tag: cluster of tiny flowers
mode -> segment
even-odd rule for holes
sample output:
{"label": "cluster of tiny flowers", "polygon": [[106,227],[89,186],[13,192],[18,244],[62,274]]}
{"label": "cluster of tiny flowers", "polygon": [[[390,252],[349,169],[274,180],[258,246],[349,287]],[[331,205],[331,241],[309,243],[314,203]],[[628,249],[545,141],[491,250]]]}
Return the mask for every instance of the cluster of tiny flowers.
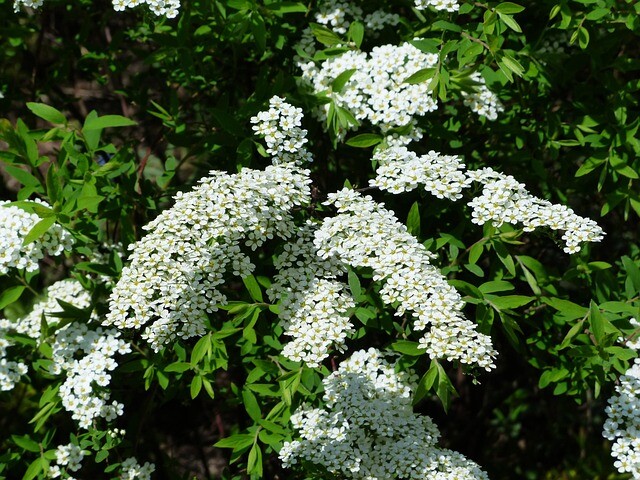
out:
{"label": "cluster of tiny flowers", "polygon": [[345,290],[345,285],[334,278],[346,272],[344,265],[332,257],[323,259],[317,255],[317,249],[313,243],[314,232],[312,224],[308,223],[301,228],[295,241],[289,241],[274,263],[278,271],[267,293],[272,302],[279,302],[279,316],[285,329],[285,335],[293,337],[292,341],[286,344],[282,352],[285,357],[295,361],[301,361],[310,367],[317,367],[328,355],[331,347],[342,351],[347,335],[353,331],[348,312],[355,304],[352,298]]}
{"label": "cluster of tiny flowers", "polygon": [[473,209],[472,216],[472,223],[483,224],[491,220],[496,227],[504,223],[514,224],[521,223],[525,231],[531,231],[539,227],[547,227],[553,230],[564,231],[562,238],[565,244],[564,251],[568,253],[575,253],[580,251],[582,242],[597,242],[603,239],[604,233],[595,221],[577,215],[568,207],[550,202],[533,196],[526,190],[524,185],[518,182],[512,177],[495,171],[489,168],[466,172],[468,177],[483,184],[482,194],[472,200],[469,204]]}
{"label": "cluster of tiny flowers", "polygon": [[58,318],[50,316],[53,313],[63,311],[58,301],[66,302],[80,309],[84,309],[89,307],[91,303],[91,296],[82,286],[78,281],[70,279],[66,279],[57,282],[48,287],[46,291],[46,298],[34,304],[33,308],[30,313],[16,321],[12,322],[5,319],[0,319],[0,328],[10,329],[22,334],[24,334],[36,340],[40,338],[42,320],[43,316],[51,326],[58,323]]}
{"label": "cluster of tiny flowers", "polygon": [[143,466],[139,464],[135,457],[129,457],[121,463],[121,473],[119,479],[122,480],[132,480],[136,479],[143,480],[151,480],[151,475],[155,470],[155,464],[146,461]]}
{"label": "cluster of tiny flowers", "polygon": [[300,128],[301,122],[303,117],[302,110],[287,103],[280,97],[275,96],[270,99],[269,110],[260,112],[250,120],[254,124],[253,129],[257,134],[263,137],[267,145],[267,152],[272,158],[272,164],[276,165],[286,163],[306,164],[312,162],[312,157],[305,147],[307,131]]}
{"label": "cluster of tiny flowers", "polygon": [[440,11],[444,10],[450,12],[457,12],[459,9],[459,3],[455,0],[415,0],[415,6],[417,10],[424,10],[430,7],[434,8],[436,10]]}
{"label": "cluster of tiny flowers", "polygon": [[346,34],[352,21],[359,21],[363,23],[368,31],[373,30],[373,31],[380,30],[386,25],[397,25],[400,17],[396,14],[390,14],[380,10],[365,15],[361,7],[352,3],[336,0],[328,0],[321,3],[315,16],[316,22],[326,26],[336,33],[341,35]]}
{"label": "cluster of tiny flowers", "polygon": [[609,404],[606,408],[607,417],[603,429],[603,436],[609,440],[614,442],[612,446],[612,455],[615,459],[614,466],[622,473],[631,473],[634,479],[640,479],[640,359],[635,359],[633,366],[620,377],[616,392],[609,400]]}
{"label": "cluster of tiny flowers", "polygon": [[[59,445],[57,448],[55,453],[56,457],[56,465],[50,466],[48,473],[49,478],[57,478],[61,476],[62,472],[68,470],[74,472],[80,470],[82,460],[86,453],[78,446],[72,443],[65,445]],[[70,479],[73,477],[66,475],[65,479]]]}
{"label": "cluster of tiny flowers", "polygon": [[26,375],[28,371],[27,365],[21,362],[12,361],[7,359],[7,348],[12,346],[13,342],[6,338],[7,331],[0,326],[0,391],[7,391],[12,390],[17,382],[19,382],[21,376]]}
{"label": "cluster of tiny flowers", "polygon": [[439,198],[444,198],[454,201],[462,197],[462,189],[469,187],[474,181],[483,184],[483,192],[468,203],[472,210],[472,222],[481,225],[490,221],[496,226],[521,223],[525,231],[532,231],[539,227],[547,227],[551,229],[564,231],[562,238],[565,244],[564,251],[568,253],[579,252],[582,243],[600,241],[604,234],[601,228],[593,220],[579,216],[566,206],[552,203],[531,195],[523,185],[510,176],[497,172],[490,168],[464,171],[465,165],[455,156],[448,156],[432,151],[425,155],[419,156],[402,145],[376,151],[374,158],[380,164],[376,177],[369,181],[371,185],[393,193],[399,193],[416,189],[421,185],[429,192]]}
{"label": "cluster of tiny flowers", "polygon": [[462,92],[464,99],[464,105],[470,107],[472,111],[481,116],[483,116],[492,121],[497,119],[498,113],[503,112],[504,108],[496,94],[489,90],[484,79],[479,72],[474,72],[470,77],[476,84],[473,89],[473,93]]}
{"label": "cluster of tiny flowers", "polygon": [[444,198],[454,201],[462,197],[462,190],[467,187],[469,182],[464,172],[465,165],[455,156],[442,155],[432,150],[424,155],[420,156],[403,146],[378,149],[373,158],[379,164],[375,178],[370,180],[370,185],[396,194],[416,189],[419,185],[423,185],[426,191],[439,198]]}
{"label": "cluster of tiny flowers", "polygon": [[[23,245],[24,238],[41,219],[38,215],[26,211],[16,206],[6,206],[11,202],[5,201],[0,201],[0,275],[6,274],[12,268],[25,269],[30,272],[39,269],[38,262],[47,255],[53,256],[61,254],[65,250],[70,251],[74,241],[70,234],[58,224],[54,224],[39,238],[27,245]],[[49,208],[45,202],[37,199],[32,201]]]}
{"label": "cluster of tiny flowers", "polygon": [[497,354],[492,347],[490,337],[477,332],[473,323],[463,317],[461,311],[463,304],[460,296],[436,267],[430,264],[433,255],[409,233],[404,225],[395,218],[394,214],[375,202],[368,196],[363,196],[353,190],[345,189],[330,195],[327,203],[337,207],[338,215],[324,220],[322,226],[316,231],[314,242],[320,256],[326,258],[333,256],[348,265],[373,269],[374,274],[373,281],[383,281],[384,285],[380,291],[381,298],[388,305],[397,304],[397,316],[409,311],[414,319],[413,330],[420,331],[430,326],[430,330],[421,338],[419,344],[433,358],[444,358],[477,365],[488,370],[494,367],[493,358]]}
{"label": "cluster of tiny flowers", "polygon": [[14,0],[14,5],[13,5],[15,14],[16,13],[20,11],[21,5],[25,7],[32,8],[36,9],[42,6],[44,2],[43,0]]}
{"label": "cluster of tiny flowers", "polygon": [[630,318],[630,324],[636,329],[633,336],[630,338],[626,339],[622,337],[618,339],[620,343],[622,343],[628,348],[638,351],[640,350],[640,336],[637,336],[638,332],[640,332],[640,322],[634,318]]}
{"label": "cluster of tiny flowers", "polygon": [[325,409],[301,408],[291,416],[291,422],[301,438],[284,444],[278,455],[286,468],[303,461],[309,462],[341,478],[369,480],[412,479],[449,480],[488,480],[487,475],[474,463],[457,453],[438,448],[436,444],[439,436],[438,429],[429,417],[417,415],[411,409],[411,391],[415,386],[415,376],[405,372],[395,372],[393,364],[388,361],[375,349],[357,351],[340,365],[339,369],[323,380]]}
{"label": "cluster of tiny flowers", "polygon": [[[367,120],[380,127],[383,132],[395,127],[410,125],[415,116],[420,116],[437,109],[437,104],[428,90],[429,81],[416,84],[405,83],[406,79],[419,70],[435,66],[438,61],[438,54],[425,53],[408,43],[404,43],[399,46],[393,45],[376,46],[369,54],[359,51],[349,51],[339,56],[331,57],[318,66],[313,62],[299,62],[302,69],[301,81],[309,86],[316,93],[326,92],[336,105],[349,110],[357,120]],[[339,93],[330,91],[331,84],[340,74],[351,69],[356,70]],[[329,104],[317,109],[316,113],[322,121],[328,113]]]}
{"label": "cluster of tiny flowers", "polygon": [[149,5],[149,10],[158,16],[164,16],[168,18],[175,18],[178,14],[180,6],[179,0],[113,0],[112,2],[115,11],[123,11],[128,8],[132,8],[145,3]]}
{"label": "cluster of tiny flowers", "polygon": [[102,417],[108,422],[123,414],[123,405],[115,401],[109,403],[110,393],[107,388],[111,380],[110,372],[118,366],[113,357],[116,353],[125,354],[131,351],[130,344],[119,338],[120,333],[113,329],[105,330],[99,327],[95,330],[89,330],[86,324],[73,323],[57,332],[52,346],[53,354],[53,363],[49,369],[51,374],[57,375],[64,372],[66,376],[64,383],[60,386],[59,395],[66,410],[72,413],[72,418],[77,421],[80,427],[88,429],[95,418]]}
{"label": "cluster of tiny flowers", "polygon": [[210,176],[200,181],[200,185],[188,193],[178,193],[174,207],[165,211],[144,228],[151,233],[133,245],[129,265],[123,269],[121,278],[110,296],[110,310],[103,324],[128,329],[146,327],[142,336],[156,351],[178,337],[187,338],[204,335],[207,314],[213,312],[226,303],[226,296],[218,287],[224,283],[227,272],[242,278],[252,273],[254,266],[241,248],[242,244],[254,250],[275,236],[288,239],[296,230],[289,211],[293,207],[308,203],[310,196],[308,171],[300,169],[293,164],[268,166],[264,171],[245,169],[234,175],[213,171]]}
{"label": "cluster of tiny flowers", "polygon": [[[90,304],[90,296],[76,280],[64,280],[55,283],[47,288],[46,299],[36,303],[30,313],[16,321],[0,318],[0,390],[10,390],[14,388],[21,375],[25,375],[29,369],[24,363],[7,360],[6,348],[13,344],[6,336],[8,332],[15,332],[26,335],[37,340],[40,338],[42,318],[54,312],[61,310],[58,300],[73,304],[79,308],[87,308]],[[49,323],[56,324],[58,319],[48,319]]]}

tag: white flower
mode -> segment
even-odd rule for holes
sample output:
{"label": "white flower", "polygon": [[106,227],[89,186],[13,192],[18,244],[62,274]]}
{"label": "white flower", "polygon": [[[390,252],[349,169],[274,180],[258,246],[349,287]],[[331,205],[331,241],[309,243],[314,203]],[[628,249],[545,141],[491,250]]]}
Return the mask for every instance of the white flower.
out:
{"label": "white flower", "polygon": [[291,422],[301,438],[284,444],[279,454],[284,466],[289,467],[301,461],[310,462],[338,477],[357,480],[426,479],[488,480],[487,475],[475,464],[458,453],[436,447],[439,431],[430,418],[412,413],[411,393],[417,379],[411,372],[396,372],[393,364],[389,362],[375,349],[357,351],[334,372],[323,380],[325,409],[300,408],[291,417]]}

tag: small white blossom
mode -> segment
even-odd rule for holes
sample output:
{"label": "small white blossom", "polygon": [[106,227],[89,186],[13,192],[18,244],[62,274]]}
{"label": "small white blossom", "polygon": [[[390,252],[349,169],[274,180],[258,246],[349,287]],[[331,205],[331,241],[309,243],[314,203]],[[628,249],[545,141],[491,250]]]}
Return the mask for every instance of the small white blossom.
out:
{"label": "small white blossom", "polygon": [[340,478],[359,480],[386,480],[398,478],[416,480],[430,479],[437,480],[488,480],[488,476],[475,464],[458,453],[437,447],[439,431],[430,418],[415,414],[411,405],[411,391],[415,388],[416,376],[409,372],[396,372],[393,364],[387,361],[378,350],[372,349],[358,351],[340,365],[339,369],[323,380],[325,409],[299,408],[290,419],[300,438],[284,444],[279,454],[284,466],[289,467],[301,461],[309,462]]}

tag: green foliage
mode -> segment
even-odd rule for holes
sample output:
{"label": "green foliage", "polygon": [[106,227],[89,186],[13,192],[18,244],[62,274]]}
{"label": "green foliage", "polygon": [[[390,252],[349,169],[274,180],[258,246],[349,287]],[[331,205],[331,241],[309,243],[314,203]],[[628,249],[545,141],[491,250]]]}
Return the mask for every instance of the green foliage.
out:
{"label": "green foliage", "polygon": [[[159,19],[148,13],[115,12],[86,0],[49,2],[36,15],[13,14],[11,2],[0,0],[0,121],[1,198],[41,218],[24,237],[24,246],[40,239],[54,222],[65,227],[76,242],[65,258],[46,259],[37,273],[14,271],[0,278],[0,311],[11,321],[24,316],[50,283],[62,278],[74,277],[91,293],[93,310],[105,316],[110,291],[127,262],[127,247],[144,236],[142,227],[171,205],[173,194],[190,189],[210,169],[234,172],[246,167],[262,169],[268,162],[266,150],[252,135],[250,120],[277,93],[309,111],[328,104],[324,123],[305,117],[313,154],[314,202],[303,215],[329,215],[321,202],[344,184],[367,189],[372,151],[385,145],[384,135],[322,92],[314,93],[297,86],[296,43],[307,25],[318,43],[317,62],[351,51],[407,40],[423,52],[439,54],[439,62],[403,79],[408,85],[425,83],[442,108],[417,120],[427,133],[417,148],[461,156],[469,169],[489,166],[514,176],[540,197],[571,205],[579,214],[596,219],[609,236],[573,256],[563,255],[557,232],[529,233],[508,225],[479,227],[469,221],[469,208],[414,191],[400,196],[372,193],[405,223],[409,232],[437,257],[434,261],[466,301],[464,313],[492,338],[499,353],[497,372],[484,374],[444,360],[432,360],[418,345],[405,320],[386,310],[371,271],[351,268],[344,278],[356,303],[347,353],[335,352],[320,368],[310,368],[282,356],[284,338],[277,305],[268,302],[274,251],[270,245],[258,252],[256,273],[228,286],[230,303],[207,319],[208,332],[199,339],[179,340],[156,353],[137,335],[128,336],[135,349],[121,358],[110,385],[127,410],[117,424],[127,435],[111,432],[104,421],[79,431],[60,402],[61,379],[49,373],[52,334],[66,322],[91,322],[91,311],[60,302],[57,327],[44,315],[41,341],[11,333],[16,356],[31,367],[12,392],[0,392],[0,478],[44,479],[58,445],[73,442],[89,453],[81,478],[117,478],[119,466],[130,453],[154,461],[161,478],[318,478],[323,472],[282,470],[276,453],[295,436],[289,418],[301,404],[322,404],[322,381],[350,351],[373,346],[398,353],[401,365],[418,373],[413,405],[436,419],[449,446],[473,458],[495,478],[617,478],[601,428],[607,397],[637,354],[627,344],[639,335],[630,318],[640,319],[640,252],[637,226],[640,218],[639,54],[640,6],[615,0],[544,2],[521,6],[510,2],[464,2],[458,14],[411,9],[412,2],[361,2],[367,11],[379,5],[401,15],[399,26],[376,32],[354,21],[343,35],[313,21],[314,3],[228,0],[186,2],[176,20]],[[506,107],[495,122],[470,114],[463,98],[477,86],[471,74],[478,71]],[[356,71],[348,68],[333,80],[330,93],[341,93]],[[225,470],[212,471],[203,455],[217,456]],[[190,458],[181,463],[176,445],[183,442]],[[104,245],[122,245],[99,257]]]}

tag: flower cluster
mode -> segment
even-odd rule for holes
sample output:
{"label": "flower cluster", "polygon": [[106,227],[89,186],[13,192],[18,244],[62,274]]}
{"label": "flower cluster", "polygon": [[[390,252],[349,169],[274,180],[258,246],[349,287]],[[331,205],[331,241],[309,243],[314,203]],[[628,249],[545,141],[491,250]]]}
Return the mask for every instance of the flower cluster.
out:
{"label": "flower cluster", "polygon": [[597,242],[603,239],[604,233],[595,221],[577,215],[568,207],[535,197],[526,190],[524,185],[518,182],[511,176],[500,173],[488,168],[467,172],[468,177],[483,184],[482,194],[472,200],[469,204],[473,209],[472,222],[480,225],[490,221],[496,226],[506,223],[514,224],[521,223],[525,231],[531,231],[539,227],[547,227],[551,229],[564,231],[562,238],[565,244],[564,251],[568,253],[575,253],[580,251],[582,242]]}
{"label": "flower cluster", "polygon": [[419,185],[423,185],[426,191],[439,198],[444,198],[454,201],[462,197],[461,192],[469,183],[464,171],[464,165],[457,156],[442,155],[432,150],[425,155],[419,156],[402,145],[378,150],[374,155],[373,159],[379,163],[375,178],[370,180],[370,185],[396,194],[416,189]]}
{"label": "flower cluster", "polygon": [[132,8],[145,3],[148,5],[150,11],[157,16],[164,16],[168,18],[175,18],[178,14],[180,6],[180,0],[112,0],[113,6],[115,11],[123,11],[128,8]]}
{"label": "flower cluster", "polygon": [[357,351],[340,365],[339,369],[323,380],[326,409],[299,408],[290,419],[294,428],[299,431],[300,439],[285,443],[279,453],[285,467],[289,467],[301,461],[310,462],[341,478],[372,480],[406,479],[459,480],[488,480],[487,475],[475,464],[456,452],[438,448],[436,444],[440,433],[430,418],[414,414],[411,405],[411,390],[415,387],[414,376],[405,372],[395,373],[394,366],[375,349]]}
{"label": "flower cluster", "polygon": [[300,128],[301,122],[303,117],[302,110],[287,103],[280,97],[275,96],[270,99],[268,110],[260,112],[250,120],[254,124],[253,129],[258,135],[263,136],[267,146],[267,152],[272,158],[272,164],[276,165],[286,163],[306,164],[312,161],[311,153],[307,151],[305,147],[307,131]]}
{"label": "flower cluster", "polygon": [[144,465],[140,465],[134,457],[130,457],[122,462],[121,469],[120,480],[132,480],[136,479],[143,480],[151,480],[151,475],[155,470],[155,465],[149,462],[145,462]]}
{"label": "flower cluster", "polygon": [[[180,6],[180,0],[112,0],[113,7],[115,11],[123,11],[128,8],[133,8],[142,4],[147,4],[151,12],[158,16],[164,16],[168,18],[175,18],[178,14]],[[14,0],[14,12],[18,12],[21,6],[37,9],[43,5],[44,0]]]}
{"label": "flower cluster", "polygon": [[0,390],[10,390],[14,388],[21,375],[25,375],[29,369],[23,362],[8,361],[6,349],[13,344],[7,337],[7,333],[12,332],[26,335],[36,340],[40,339],[42,319],[45,318],[51,324],[57,323],[57,319],[47,317],[50,313],[62,310],[57,301],[59,300],[70,303],[79,308],[87,308],[90,304],[90,296],[77,281],[69,280],[62,280],[48,287],[46,299],[36,303],[30,313],[16,321],[0,318]]}
{"label": "flower cluster", "polygon": [[13,342],[6,338],[6,331],[0,326],[0,391],[8,391],[13,389],[22,375],[26,375],[28,371],[27,365],[21,362],[9,360],[7,358],[7,348],[12,346]]}
{"label": "flower cluster", "polygon": [[341,35],[347,33],[349,27],[352,21],[359,21],[363,23],[368,30],[380,30],[386,25],[396,25],[400,19],[397,14],[389,14],[379,9],[366,15],[365,16],[362,8],[356,4],[339,0],[326,0],[319,5],[315,18],[316,22],[326,26],[335,32]]}
{"label": "flower cluster", "polygon": [[[415,116],[420,116],[437,109],[437,105],[429,91],[429,81],[413,84],[404,82],[407,78],[421,69],[433,67],[438,63],[438,55],[423,52],[409,43],[404,43],[399,46],[392,45],[375,46],[369,54],[359,51],[348,51],[342,55],[329,58],[319,66],[312,62],[299,62],[303,72],[300,79],[317,93],[326,92],[335,105],[349,110],[357,120],[367,120],[380,127],[383,132],[395,127],[410,125]],[[330,90],[333,82],[340,74],[351,69],[356,70],[338,93]],[[321,119],[325,119],[330,107],[328,103],[315,112]]]}
{"label": "flower cluster", "polygon": [[111,379],[109,372],[115,369],[117,364],[113,357],[116,353],[125,354],[131,351],[130,344],[119,338],[120,333],[113,329],[105,330],[99,327],[95,331],[90,329],[84,324],[74,322],[57,332],[52,346],[53,354],[53,363],[50,367],[50,373],[56,375],[66,372],[66,378],[59,390],[62,403],[66,410],[72,413],[72,418],[77,421],[80,427],[87,429],[91,426],[94,419],[102,417],[108,422],[123,414],[123,405],[115,401],[110,402],[110,393],[107,388]]}
{"label": "flower cluster", "polygon": [[503,112],[504,108],[496,94],[489,90],[482,75],[478,72],[471,73],[470,79],[475,83],[472,93],[462,92],[464,99],[464,105],[470,107],[472,111],[492,121],[497,119],[498,113]]}
{"label": "flower cluster", "polygon": [[[37,214],[28,212],[16,206],[12,206],[6,201],[0,201],[0,275],[6,274],[12,268],[25,269],[30,272],[39,269],[38,262],[46,255],[56,256],[66,250],[70,250],[74,242],[70,234],[58,224],[54,224],[39,238],[27,245],[23,245],[25,237],[41,219]],[[32,202],[48,209],[49,205],[37,198]]]}
{"label": "flower cluster", "polygon": [[614,442],[612,448],[612,455],[615,459],[614,466],[622,473],[631,473],[634,479],[640,479],[640,359],[636,359],[632,367],[619,379],[620,383],[616,388],[616,394],[609,399],[609,404],[606,410],[607,417],[603,429],[603,436],[609,440]]}
{"label": "flower cluster", "polygon": [[279,302],[279,315],[285,329],[285,335],[293,337],[292,341],[285,345],[282,354],[293,361],[302,361],[310,367],[316,367],[326,358],[331,347],[341,350],[348,334],[354,332],[347,313],[356,305],[350,295],[344,291],[344,284],[334,279],[345,272],[345,266],[334,258],[321,259],[317,254],[317,249],[313,244],[314,227],[312,223],[308,223],[299,230],[297,239],[286,244],[283,251],[276,260],[275,265],[278,270],[273,282],[267,293],[272,301]]}
{"label": "flower cluster", "polygon": [[457,12],[460,6],[456,0],[415,0],[415,5],[416,9],[420,10],[424,10],[428,8],[428,7],[432,7],[436,10],[440,11],[442,10],[450,12]]}
{"label": "flower cluster", "polygon": [[[49,286],[46,290],[46,297],[42,300],[35,303],[30,313],[14,322],[4,319],[0,319],[0,328],[10,329],[38,340],[41,335],[41,331],[42,319],[45,318],[48,324],[52,326],[58,323],[58,319],[50,314],[62,311],[59,301],[71,304],[79,309],[87,309],[91,304],[91,298],[89,292],[86,291],[78,281],[70,279],[66,279],[57,282]],[[93,316],[94,321],[97,317]]]}
{"label": "flower cluster", "polygon": [[403,315],[409,311],[414,319],[413,330],[420,331],[430,326],[430,330],[420,339],[420,347],[426,350],[431,358],[445,358],[467,364],[475,364],[488,370],[494,367],[493,358],[497,354],[492,347],[490,337],[477,332],[473,323],[463,317],[461,311],[463,304],[460,296],[436,267],[430,263],[433,256],[395,217],[392,212],[385,209],[367,196],[363,196],[352,190],[344,189],[329,196],[328,204],[335,205],[339,215],[324,220],[322,226],[316,231],[314,243],[321,258],[335,257],[347,265],[370,268],[374,271],[373,281],[384,281],[380,294],[383,301],[388,305],[398,304],[396,315]]}
{"label": "flower cluster", "polygon": [[[56,465],[51,466],[49,467],[48,476],[51,478],[56,478],[60,477],[62,472],[61,467],[65,467],[65,470],[69,470],[73,472],[80,470],[82,460],[86,453],[78,446],[72,443],[65,445],[59,445],[57,448],[55,453],[56,457]],[[72,478],[67,475],[65,478]]]}
{"label": "flower cluster", "polygon": [[442,155],[433,151],[425,155],[419,156],[405,147],[397,146],[376,151],[374,158],[380,165],[375,179],[370,180],[370,184],[393,193],[415,190],[419,185],[423,185],[425,190],[438,197],[454,201],[462,197],[461,192],[475,181],[483,185],[482,193],[468,203],[472,210],[472,222],[481,225],[490,221],[497,227],[504,223],[515,224],[522,223],[524,231],[532,231],[539,227],[547,227],[553,230],[563,230],[562,239],[565,243],[564,252],[574,253],[579,251],[582,243],[600,241],[604,234],[602,230],[593,220],[579,216],[566,206],[552,203],[532,195],[512,177],[487,168],[464,171],[465,165],[455,156]]}
{"label": "flower cluster", "polygon": [[224,283],[227,272],[242,278],[252,273],[254,266],[241,248],[242,244],[254,250],[272,237],[289,238],[295,230],[289,209],[309,202],[310,197],[308,171],[300,169],[293,164],[268,166],[264,171],[245,169],[233,175],[212,170],[210,177],[202,179],[199,186],[187,193],[178,193],[174,207],[165,211],[144,228],[151,233],[131,247],[130,264],[123,269],[121,278],[111,294],[110,311],[103,324],[120,328],[145,328],[143,336],[156,351],[178,337],[187,338],[204,334],[207,315],[226,303],[226,296],[219,287]]}

